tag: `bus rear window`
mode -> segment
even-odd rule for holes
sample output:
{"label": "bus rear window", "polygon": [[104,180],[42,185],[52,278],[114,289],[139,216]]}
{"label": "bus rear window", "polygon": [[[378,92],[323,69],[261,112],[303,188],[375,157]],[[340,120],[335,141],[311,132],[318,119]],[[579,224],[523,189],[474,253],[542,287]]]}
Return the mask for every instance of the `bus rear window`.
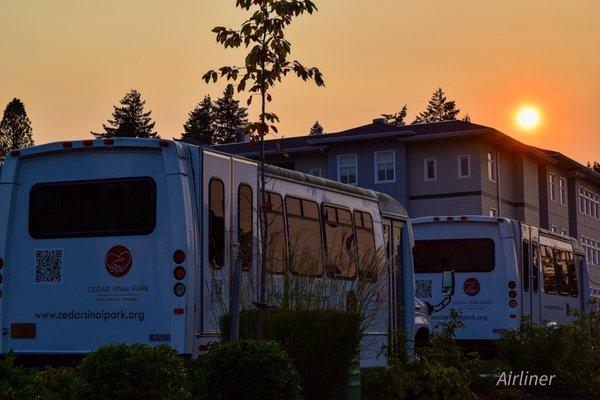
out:
{"label": "bus rear window", "polygon": [[495,263],[495,245],[493,240],[486,238],[476,239],[455,239],[433,240],[415,240],[414,257],[415,272],[419,273],[428,272],[439,272],[450,269],[456,272],[488,272],[493,270]]}
{"label": "bus rear window", "polygon": [[29,219],[28,226],[30,235],[35,238],[91,237],[125,235],[143,235],[151,233],[154,229],[156,220],[156,186],[154,180],[148,177],[131,178],[36,184],[32,187],[29,197]]}

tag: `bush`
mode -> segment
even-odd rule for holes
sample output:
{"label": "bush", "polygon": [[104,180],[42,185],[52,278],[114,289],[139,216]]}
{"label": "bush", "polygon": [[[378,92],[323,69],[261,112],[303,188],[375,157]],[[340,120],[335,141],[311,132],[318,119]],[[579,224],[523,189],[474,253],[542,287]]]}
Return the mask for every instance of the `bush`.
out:
{"label": "bush", "polygon": [[83,360],[80,367],[86,398],[92,400],[99,399],[123,399],[134,400],[183,399],[187,398],[187,393],[184,388],[186,377],[183,360],[179,356],[175,350],[167,346],[159,346],[153,347],[141,344],[128,345],[122,344],[102,346],[97,350],[88,354]]}
{"label": "bush", "polygon": [[34,384],[36,396],[35,398],[39,400],[78,400],[84,398],[83,382],[76,368],[64,367],[57,368],[47,367],[35,377]]}
{"label": "bush", "polygon": [[35,371],[29,370],[14,365],[14,354],[9,353],[6,358],[0,361],[0,398],[4,399],[19,400],[28,400],[34,398],[34,389],[32,384],[35,377]]}
{"label": "bush", "polygon": [[519,329],[505,334],[500,341],[499,346],[500,350],[499,355],[500,359],[509,365],[512,371],[527,371],[531,374],[544,375],[557,375],[551,386],[539,386],[523,388],[531,392],[541,392],[564,396],[594,396],[600,392],[600,338],[596,335],[598,324],[598,315],[593,313],[580,320],[564,326],[537,326],[527,320],[523,321]]}
{"label": "bush", "polygon": [[[362,334],[360,326],[361,322],[360,316],[355,313],[335,310],[274,310],[269,312],[267,320],[266,339],[275,340],[281,344],[292,361],[299,374],[304,398],[324,400],[338,398],[343,391],[353,360],[358,356]],[[242,312],[240,320],[240,330],[242,338],[255,338],[258,315],[256,310]],[[221,330],[225,339],[228,335],[229,329],[229,317],[221,318]]]}
{"label": "bush", "polygon": [[299,377],[290,360],[281,347],[277,342],[271,341],[240,340],[235,342],[215,345],[202,360],[197,383],[193,384],[200,399],[209,400],[261,400],[265,399],[276,400],[300,400],[300,394]]}
{"label": "bush", "polygon": [[394,400],[403,398],[400,388],[397,386],[398,382],[393,373],[393,369],[385,367],[376,367],[374,368],[366,368],[361,371],[361,396],[362,400]]}

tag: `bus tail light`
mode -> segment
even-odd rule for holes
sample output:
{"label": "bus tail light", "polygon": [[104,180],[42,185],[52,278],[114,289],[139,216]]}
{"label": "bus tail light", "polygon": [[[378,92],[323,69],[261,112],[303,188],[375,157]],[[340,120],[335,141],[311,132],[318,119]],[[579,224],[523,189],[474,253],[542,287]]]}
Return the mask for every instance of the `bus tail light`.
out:
{"label": "bus tail light", "polygon": [[102,140],[105,145],[112,145],[114,144],[114,140],[110,138],[106,138]]}
{"label": "bus tail light", "polygon": [[184,309],[182,308],[175,308],[173,311],[175,315],[180,315],[184,314]]}
{"label": "bus tail light", "polygon": [[512,308],[518,307],[517,306],[517,301],[513,299],[514,300],[510,300],[509,302],[509,306]]}
{"label": "bus tail light", "polygon": [[510,290],[509,292],[509,296],[512,300],[513,299],[517,297],[517,292],[514,290]]}
{"label": "bus tail light", "polygon": [[514,281],[509,281],[508,284],[509,289],[515,289],[516,287],[516,282]]}
{"label": "bus tail light", "polygon": [[68,141],[64,141],[66,142],[62,142],[62,147],[65,148],[72,148],[73,145],[72,142]]}
{"label": "bus tail light", "polygon": [[174,294],[178,297],[182,297],[185,293],[186,292],[186,288],[184,284],[180,283],[177,283],[173,288],[173,290]]}
{"label": "bus tail light", "polygon": [[467,221],[468,219],[468,217],[466,216],[461,216],[460,219],[462,221]]}
{"label": "bus tail light", "polygon": [[88,147],[94,146],[93,145],[93,140],[90,140],[88,139],[83,141],[83,146]]}
{"label": "bus tail light", "polygon": [[173,261],[177,264],[182,264],[185,260],[186,256],[184,251],[180,250],[176,250],[173,254]]}
{"label": "bus tail light", "polygon": [[440,218],[438,217],[434,217],[433,220],[435,222],[439,222],[440,220]]}
{"label": "bus tail light", "polygon": [[185,278],[186,274],[186,271],[182,266],[178,266],[174,269],[173,274],[175,279],[179,281],[183,280]]}
{"label": "bus tail light", "polygon": [[10,155],[16,157],[20,155],[20,150],[11,150],[10,153]]}
{"label": "bus tail light", "polygon": [[447,217],[446,220],[448,221],[452,221],[455,219],[452,217]]}

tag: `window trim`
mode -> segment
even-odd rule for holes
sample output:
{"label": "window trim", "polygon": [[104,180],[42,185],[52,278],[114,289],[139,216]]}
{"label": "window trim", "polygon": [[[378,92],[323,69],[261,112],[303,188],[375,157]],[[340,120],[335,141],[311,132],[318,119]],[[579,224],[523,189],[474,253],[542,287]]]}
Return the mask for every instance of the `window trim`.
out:
{"label": "window trim", "polygon": [[[321,168],[310,168],[309,171],[309,175],[315,176],[318,177],[322,177]],[[313,172],[318,171],[318,175]]]}
{"label": "window trim", "polygon": [[548,175],[548,197],[550,201],[556,203],[558,202],[557,197],[557,184],[556,180],[557,176],[555,172],[549,172]]}
{"label": "window trim", "polygon": [[[273,275],[284,275],[288,270],[288,241],[287,239],[288,235],[288,231],[286,215],[286,209],[284,199],[280,192],[276,192],[271,190],[265,190],[265,198],[269,201],[269,199],[272,195],[279,196],[281,200],[281,213],[283,220],[283,239],[284,243],[283,246],[284,266],[283,271],[279,272],[271,270],[267,267],[268,263],[268,257],[264,256],[266,258],[265,265],[266,273]],[[260,213],[264,216],[260,218],[266,218],[269,213],[279,213],[272,208],[265,213]],[[269,231],[270,230],[266,229],[266,235],[270,242],[269,234]],[[264,229],[264,220],[261,220],[261,229]],[[269,223],[268,228],[273,225]]]}
{"label": "window trim", "polygon": [[[287,249],[286,256],[289,263],[289,256],[291,249],[291,241],[289,235],[290,234],[288,213],[287,206],[287,199],[290,198],[302,201],[306,201],[313,203],[317,205],[320,237],[320,243],[321,253],[324,257],[325,253],[324,242],[325,244],[324,237],[323,220],[322,215],[321,208],[318,202],[313,199],[292,195],[286,194],[283,199],[286,233],[286,239]],[[325,266],[326,265],[322,264],[320,274],[301,274],[296,272],[290,268],[290,273],[296,276],[302,276],[316,278],[325,277]],[[302,217],[295,216],[293,217],[304,218],[306,217]]]}
{"label": "window trim", "polygon": [[[498,152],[494,149],[488,147],[486,154],[487,162],[487,166],[488,180],[495,183],[497,182],[498,174],[498,156],[499,158]],[[489,157],[492,156],[494,157]]]}
{"label": "window trim", "polygon": [[[358,239],[358,230],[361,229],[366,231],[370,230],[363,227],[358,228],[356,224],[356,213],[361,214],[361,226],[362,224],[362,214],[368,215],[371,220],[372,229],[370,229],[371,233],[370,238],[371,236],[374,251],[377,252],[377,247],[375,237],[375,221],[372,214],[368,211],[364,211],[360,209],[355,209],[352,211],[353,217],[353,224],[356,243],[357,257],[357,274],[360,279],[362,274],[364,276],[363,268],[361,268],[360,263],[360,251]],[[372,280],[366,279],[368,281]]]}
{"label": "window trim", "polygon": [[[79,180],[71,181],[45,182],[34,183],[31,187],[28,194],[27,218],[28,230],[29,235],[34,239],[72,238],[99,237],[126,236],[145,236],[153,233],[156,228],[158,207],[157,200],[158,196],[157,185],[155,179],[149,176],[133,176],[131,177],[125,177],[102,179]],[[79,184],[112,183],[124,182],[122,181],[147,181],[151,186],[154,193],[150,206],[154,211],[148,228],[144,230],[137,230],[105,232],[105,231],[73,233],[47,234],[39,234],[32,232],[32,227],[31,196],[34,189],[45,186],[63,186]]]}
{"label": "window trim", "polygon": [[357,186],[359,181],[358,178],[358,157],[357,153],[349,153],[347,154],[338,154],[337,157],[337,181],[343,183],[341,180],[341,168],[340,161],[342,157],[353,156],[355,161],[354,167],[355,167],[356,172],[355,176],[357,180],[353,183],[347,182],[349,183],[344,183],[353,186]]}
{"label": "window trim", "polygon": [[[396,165],[395,150],[384,150],[380,151],[374,151],[374,167],[375,183],[392,183],[396,181]],[[378,169],[380,163],[377,158],[380,154],[384,154],[387,153],[392,153],[392,163],[393,179],[389,180],[387,179],[383,180],[379,180]],[[381,164],[387,164],[386,162]]]}
{"label": "window trim", "polygon": [[562,206],[567,206],[568,188],[566,179],[562,177],[559,177],[559,185],[558,189],[559,197],[559,201]]}
{"label": "window trim", "polygon": [[[438,176],[437,167],[437,161],[436,157],[429,157],[424,159],[423,167],[424,169],[424,181],[427,182],[432,182],[437,181]],[[433,162],[433,167],[434,177],[429,179],[428,175],[428,162]]]}
{"label": "window trim", "polygon": [[[458,155],[457,157],[458,171],[458,179],[467,179],[471,178],[471,164],[470,155],[468,154],[464,154],[462,155]],[[463,175],[461,174],[462,170],[461,165],[461,159],[464,159],[462,158],[466,158],[467,162],[467,167],[468,173],[467,175]]]}

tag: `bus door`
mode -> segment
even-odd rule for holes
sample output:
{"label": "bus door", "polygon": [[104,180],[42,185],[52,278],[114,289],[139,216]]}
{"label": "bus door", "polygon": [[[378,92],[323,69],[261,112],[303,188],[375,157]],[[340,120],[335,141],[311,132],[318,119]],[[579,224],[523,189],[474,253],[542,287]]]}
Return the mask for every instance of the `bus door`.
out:
{"label": "bus door", "polygon": [[541,260],[539,240],[539,230],[531,226],[530,231],[529,248],[530,256],[529,262],[530,266],[530,314],[532,322],[539,324],[541,321],[541,304],[540,299],[541,293],[540,289],[541,275]]}
{"label": "bus door", "polygon": [[520,276],[522,295],[522,317],[532,317],[532,297],[531,260],[531,228],[525,225],[521,225],[521,258],[520,263],[521,267]]}
{"label": "bus door", "polygon": [[406,330],[405,311],[405,290],[403,246],[404,227],[404,223],[401,221],[383,218],[384,238],[384,243],[386,247],[386,252],[389,289],[389,309],[390,333],[399,330]]}
{"label": "bus door", "polygon": [[581,295],[578,282],[580,277],[577,272],[572,245],[553,238],[541,236],[540,241],[541,266],[543,279],[541,283],[542,289],[540,298],[541,306],[541,321],[551,321],[563,324],[574,320],[581,312],[580,299]]}
{"label": "bus door", "polygon": [[202,312],[200,332],[200,337],[210,337],[210,341],[215,341],[219,331],[218,318],[229,308],[229,295],[228,291],[231,262],[231,246],[232,242],[231,233],[232,210],[231,203],[232,185],[231,174],[232,165],[231,157],[220,154],[205,151],[202,163],[202,219],[202,280],[201,284],[202,302]]}

